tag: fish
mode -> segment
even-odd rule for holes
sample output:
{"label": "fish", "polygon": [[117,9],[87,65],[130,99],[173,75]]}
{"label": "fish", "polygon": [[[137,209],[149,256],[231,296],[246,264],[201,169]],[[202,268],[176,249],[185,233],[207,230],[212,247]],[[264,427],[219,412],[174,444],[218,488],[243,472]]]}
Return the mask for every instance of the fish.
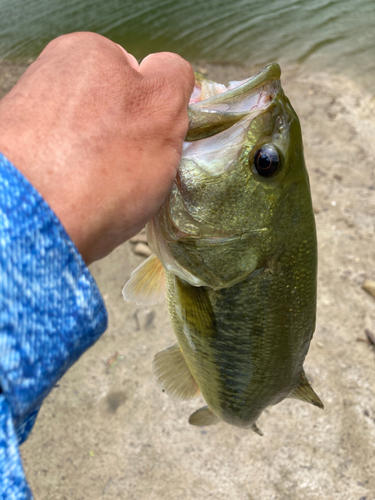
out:
{"label": "fish", "polygon": [[124,299],[143,304],[157,304],[166,296],[170,321],[177,339],[176,344],[156,354],[153,363],[154,373],[165,392],[176,399],[187,400],[202,395],[207,404],[190,415],[189,423],[198,426],[212,425],[221,421],[234,426],[250,429],[262,435],[256,423],[263,411],[287,398],[294,398],[323,408],[323,404],[306,377],[303,365],[315,329],[317,282],[317,241],[308,174],[305,165],[300,122],[281,86],[279,64],[271,63],[254,76],[243,81],[230,82],[228,86],[216,83],[198,74],[189,106],[189,129],[184,143],[182,157],[173,186],[162,206],[146,226],[148,242],[154,253],[134,271],[123,289]]}

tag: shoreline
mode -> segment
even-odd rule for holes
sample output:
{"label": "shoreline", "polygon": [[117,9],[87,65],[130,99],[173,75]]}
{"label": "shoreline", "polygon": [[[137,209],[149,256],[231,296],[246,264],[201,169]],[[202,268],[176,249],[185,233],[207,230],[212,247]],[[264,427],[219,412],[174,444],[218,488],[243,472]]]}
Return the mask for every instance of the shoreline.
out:
{"label": "shoreline", "polygon": [[[343,74],[328,70],[317,70],[315,66],[304,63],[288,63],[277,61],[280,65],[282,73],[282,83],[289,79],[297,77],[301,79],[314,81],[315,84],[319,84],[319,80],[325,87],[327,80],[335,83],[338,87],[338,92],[351,92],[354,90],[356,94],[361,93],[369,96],[369,100],[373,99],[375,104],[375,93],[368,89],[365,83]],[[211,74],[215,76],[217,82],[227,84],[229,80],[238,80],[247,78],[254,75],[262,69],[269,61],[262,64],[233,63],[225,61],[220,62],[196,59],[195,61],[189,61],[197,72],[202,68],[207,75]],[[31,63],[34,62],[35,58],[29,58],[23,61],[7,59],[0,59],[0,100],[8,92]]]}

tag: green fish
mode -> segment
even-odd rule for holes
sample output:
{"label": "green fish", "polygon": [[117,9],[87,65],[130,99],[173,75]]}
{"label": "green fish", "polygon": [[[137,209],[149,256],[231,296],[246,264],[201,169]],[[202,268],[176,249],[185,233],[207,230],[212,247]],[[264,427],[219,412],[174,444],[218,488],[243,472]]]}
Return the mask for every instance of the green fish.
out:
{"label": "green fish", "polygon": [[317,241],[308,175],[305,167],[300,123],[280,84],[280,68],[276,63],[266,66],[258,75],[242,82],[231,82],[227,88],[196,74],[196,85],[189,107],[190,124],[175,182],[165,202],[147,226],[148,242],[154,254],[133,272],[123,291],[124,299],[146,304],[155,304],[167,296],[169,317],[179,343],[155,355],[153,366],[155,374],[167,394],[183,400],[202,394],[207,404],[190,416],[189,423],[201,426],[223,421],[234,426],[251,429],[261,435],[256,422],[264,409],[287,398],[295,398],[323,408],[323,404],[306,379],[303,365],[315,327],[316,307]]}

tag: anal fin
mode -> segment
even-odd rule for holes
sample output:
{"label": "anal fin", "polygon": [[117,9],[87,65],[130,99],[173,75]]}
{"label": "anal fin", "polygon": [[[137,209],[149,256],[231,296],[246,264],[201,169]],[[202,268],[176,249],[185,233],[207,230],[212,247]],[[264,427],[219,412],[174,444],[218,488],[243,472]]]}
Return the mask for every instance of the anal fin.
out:
{"label": "anal fin", "polygon": [[130,278],[123,288],[122,292],[124,300],[134,302],[140,305],[153,305],[162,302],[165,297],[165,278],[164,269],[159,259],[153,254],[137,268],[132,273]]}
{"label": "anal fin", "polygon": [[178,344],[176,344],[156,354],[153,363],[153,371],[156,377],[163,389],[168,395],[181,400],[189,400],[199,395],[199,388],[189,368]]}
{"label": "anal fin", "polygon": [[208,406],[206,406],[199,409],[192,414],[189,419],[189,423],[192,425],[200,426],[204,426],[213,425],[219,422],[220,420],[212,411]]}
{"label": "anal fin", "polygon": [[304,373],[304,371],[301,376],[300,384],[290,393],[288,397],[300,400],[314,405],[322,409],[325,407],[322,402],[311,386]]}

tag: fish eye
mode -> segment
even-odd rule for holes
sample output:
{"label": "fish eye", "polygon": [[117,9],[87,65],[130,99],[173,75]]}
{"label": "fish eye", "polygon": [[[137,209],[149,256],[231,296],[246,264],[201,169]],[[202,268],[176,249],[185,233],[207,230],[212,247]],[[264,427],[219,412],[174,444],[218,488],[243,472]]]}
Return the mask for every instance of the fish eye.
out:
{"label": "fish eye", "polygon": [[259,175],[266,177],[270,177],[278,170],[280,163],[279,155],[275,147],[271,144],[266,144],[259,148],[256,152],[254,156],[254,165]]}

